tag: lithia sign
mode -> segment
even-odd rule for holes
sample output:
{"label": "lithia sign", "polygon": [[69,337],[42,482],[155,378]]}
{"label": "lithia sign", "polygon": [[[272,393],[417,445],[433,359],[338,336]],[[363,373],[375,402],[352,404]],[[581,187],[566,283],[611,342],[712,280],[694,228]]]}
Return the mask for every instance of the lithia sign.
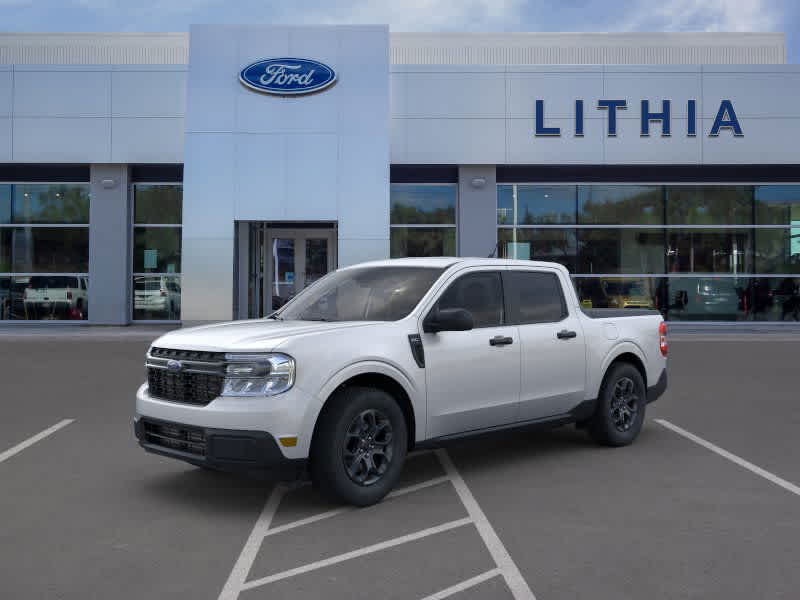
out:
{"label": "lithia sign", "polygon": [[[640,137],[650,137],[651,124],[660,123],[661,137],[670,137],[672,133],[671,122],[671,100],[662,100],[660,112],[651,111],[649,100],[641,100],[640,125]],[[736,138],[744,135],[731,100],[726,99],[721,101],[715,118],[708,134],[711,137],[717,137],[722,130],[729,130]],[[626,100],[610,100],[601,99],[595,108],[607,112],[607,137],[617,136],[617,111],[628,109]],[[561,127],[546,127],[544,100],[539,99],[535,100],[535,137],[561,137]],[[686,105],[686,136],[693,137],[697,135],[697,111],[696,100],[690,99]],[[574,136],[584,137],[584,101],[579,99],[575,101],[574,124]]]}

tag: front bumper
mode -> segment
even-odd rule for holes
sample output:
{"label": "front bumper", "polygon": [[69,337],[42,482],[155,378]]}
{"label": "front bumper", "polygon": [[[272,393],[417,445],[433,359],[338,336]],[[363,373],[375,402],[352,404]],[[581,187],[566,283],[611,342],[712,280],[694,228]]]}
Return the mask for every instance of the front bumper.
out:
{"label": "front bumper", "polygon": [[141,447],[150,452],[184,461],[198,466],[224,471],[242,473],[253,476],[291,480],[302,478],[305,474],[307,459],[288,459],[281,451],[275,438],[268,432],[206,428],[139,416],[134,421],[134,433]]}

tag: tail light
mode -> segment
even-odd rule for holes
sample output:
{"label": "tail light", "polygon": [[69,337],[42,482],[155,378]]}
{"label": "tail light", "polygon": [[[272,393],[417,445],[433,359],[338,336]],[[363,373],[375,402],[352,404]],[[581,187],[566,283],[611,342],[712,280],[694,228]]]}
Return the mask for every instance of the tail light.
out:
{"label": "tail light", "polygon": [[167,294],[165,289],[160,289],[160,296],[165,297]]}
{"label": "tail light", "polygon": [[666,322],[662,321],[659,326],[659,348],[662,355],[666,357],[668,353],[667,330]]}
{"label": "tail light", "polygon": [[71,291],[67,291],[66,296],[66,297],[68,300],[72,300],[73,299],[73,295]]}

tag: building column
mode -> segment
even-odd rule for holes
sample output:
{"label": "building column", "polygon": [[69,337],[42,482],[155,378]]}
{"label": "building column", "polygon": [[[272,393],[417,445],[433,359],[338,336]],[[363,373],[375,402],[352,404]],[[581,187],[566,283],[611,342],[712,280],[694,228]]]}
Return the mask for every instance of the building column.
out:
{"label": "building column", "polygon": [[94,324],[123,325],[130,323],[130,231],[129,174],[127,165],[111,164],[91,164],[90,169],[90,221],[88,322]]}
{"label": "building column", "polygon": [[495,251],[497,242],[497,209],[496,166],[460,166],[458,177],[458,255],[464,257],[488,257]]}

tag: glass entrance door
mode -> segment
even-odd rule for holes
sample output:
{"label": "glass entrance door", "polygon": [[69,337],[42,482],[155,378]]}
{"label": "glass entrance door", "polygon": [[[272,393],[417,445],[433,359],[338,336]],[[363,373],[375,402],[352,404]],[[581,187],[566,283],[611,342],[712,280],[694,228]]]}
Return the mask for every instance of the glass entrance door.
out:
{"label": "glass entrance door", "polygon": [[334,229],[297,229],[267,228],[263,250],[263,258],[267,285],[264,291],[262,314],[266,315],[279,308],[300,291],[336,267],[336,238]]}

